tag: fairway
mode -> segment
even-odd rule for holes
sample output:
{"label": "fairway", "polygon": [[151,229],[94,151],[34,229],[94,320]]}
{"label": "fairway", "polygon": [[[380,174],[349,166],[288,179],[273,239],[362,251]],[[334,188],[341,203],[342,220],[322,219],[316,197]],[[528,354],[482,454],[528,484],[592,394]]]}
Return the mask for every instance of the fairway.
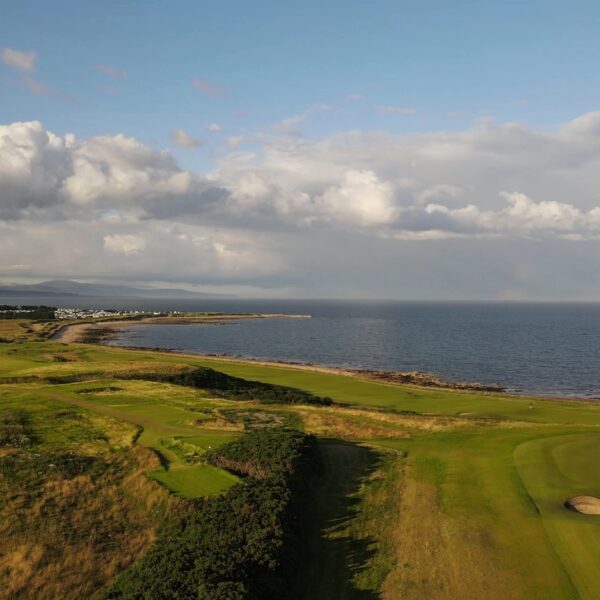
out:
{"label": "fairway", "polygon": [[520,476],[539,511],[546,531],[564,567],[583,600],[597,599],[600,588],[600,517],[578,514],[565,508],[564,503],[570,497],[583,494],[600,497],[600,433],[563,436],[557,436],[526,442],[515,449],[515,460]]}
{"label": "fairway", "polygon": [[[112,370],[123,370],[124,363],[129,368],[159,368],[182,364],[209,367],[237,377],[299,388],[321,396],[327,396],[341,403],[399,411],[413,411],[426,414],[465,415],[541,423],[580,424],[600,424],[600,404],[591,402],[541,399],[503,394],[468,392],[385,383],[334,374],[282,366],[268,366],[257,363],[167,353],[138,351],[77,344],[27,343],[11,350],[9,354],[0,346],[0,355],[5,354],[9,361],[6,366],[0,362],[0,377],[46,377],[72,374],[98,376]],[[51,362],[53,355],[66,352],[73,354],[74,360],[68,363]]]}
{"label": "fairway", "polygon": [[358,378],[315,371],[231,361],[188,357],[191,363],[210,367],[238,377],[301,388],[318,395],[331,397],[337,402],[395,410],[412,410],[417,412],[456,415],[463,414],[546,423],[600,423],[600,406],[587,402],[548,400],[499,394],[467,392],[376,382]]}
{"label": "fairway", "polygon": [[396,527],[398,531],[398,561],[406,566],[391,573],[388,583],[393,589],[404,591],[409,598],[460,598],[485,597],[494,589],[494,597],[522,599],[557,599],[578,597],[578,588],[574,586],[539,515],[519,477],[513,458],[515,448],[538,436],[540,431],[515,429],[508,431],[490,431],[483,433],[453,433],[424,436],[407,441],[381,440],[376,442],[379,446],[401,450],[407,454],[404,485],[405,495],[401,500],[396,517]]}

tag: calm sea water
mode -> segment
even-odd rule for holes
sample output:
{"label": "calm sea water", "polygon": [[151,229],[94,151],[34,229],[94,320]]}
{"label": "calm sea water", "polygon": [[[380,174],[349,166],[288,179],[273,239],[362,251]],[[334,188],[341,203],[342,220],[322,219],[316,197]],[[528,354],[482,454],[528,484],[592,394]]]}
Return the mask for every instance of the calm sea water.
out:
{"label": "calm sea water", "polygon": [[[335,366],[392,370],[418,370],[435,372],[447,379],[492,382],[518,391],[546,394],[600,397],[600,304],[441,303],[312,301],[169,300],[41,298],[35,301],[64,306],[189,310],[217,310],[239,312],[279,312],[312,314],[312,319],[282,319],[242,321],[225,325],[142,325],[122,330],[115,344],[170,348],[189,352],[239,355],[249,357],[314,363]],[[6,300],[14,304],[17,299]]]}

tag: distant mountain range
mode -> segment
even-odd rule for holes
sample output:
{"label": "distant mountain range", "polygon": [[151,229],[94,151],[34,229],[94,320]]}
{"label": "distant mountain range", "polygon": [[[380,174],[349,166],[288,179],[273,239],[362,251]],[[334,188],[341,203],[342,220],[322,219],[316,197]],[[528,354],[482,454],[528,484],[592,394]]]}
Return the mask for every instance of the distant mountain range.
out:
{"label": "distant mountain range", "polygon": [[84,297],[149,298],[188,299],[215,298],[221,298],[232,297],[226,295],[194,292],[180,289],[169,289],[139,288],[121,285],[99,284],[82,283],[71,280],[51,280],[35,284],[25,285],[0,285],[0,297],[51,297],[55,296]]}

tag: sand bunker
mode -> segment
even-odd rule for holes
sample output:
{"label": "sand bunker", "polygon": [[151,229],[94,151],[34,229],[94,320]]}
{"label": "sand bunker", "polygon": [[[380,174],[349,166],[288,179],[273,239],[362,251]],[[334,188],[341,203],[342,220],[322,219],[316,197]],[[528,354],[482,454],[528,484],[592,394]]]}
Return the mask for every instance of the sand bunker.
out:
{"label": "sand bunker", "polygon": [[600,499],[592,496],[576,496],[569,499],[564,503],[566,507],[577,512],[588,515],[600,515]]}

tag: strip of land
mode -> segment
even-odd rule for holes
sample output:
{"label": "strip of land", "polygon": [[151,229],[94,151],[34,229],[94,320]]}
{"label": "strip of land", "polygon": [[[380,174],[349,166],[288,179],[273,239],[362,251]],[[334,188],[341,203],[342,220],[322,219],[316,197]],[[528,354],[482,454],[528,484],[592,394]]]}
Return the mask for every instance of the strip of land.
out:
{"label": "strip of land", "polygon": [[138,319],[125,319],[76,323],[67,323],[60,327],[52,334],[51,339],[67,343],[86,342],[95,330],[100,329],[107,330],[109,337],[111,332],[134,325],[157,324],[180,325],[218,325],[234,321],[250,319],[299,318],[310,318],[311,315],[276,313],[216,313],[212,314],[164,316],[154,317],[145,317]]}

